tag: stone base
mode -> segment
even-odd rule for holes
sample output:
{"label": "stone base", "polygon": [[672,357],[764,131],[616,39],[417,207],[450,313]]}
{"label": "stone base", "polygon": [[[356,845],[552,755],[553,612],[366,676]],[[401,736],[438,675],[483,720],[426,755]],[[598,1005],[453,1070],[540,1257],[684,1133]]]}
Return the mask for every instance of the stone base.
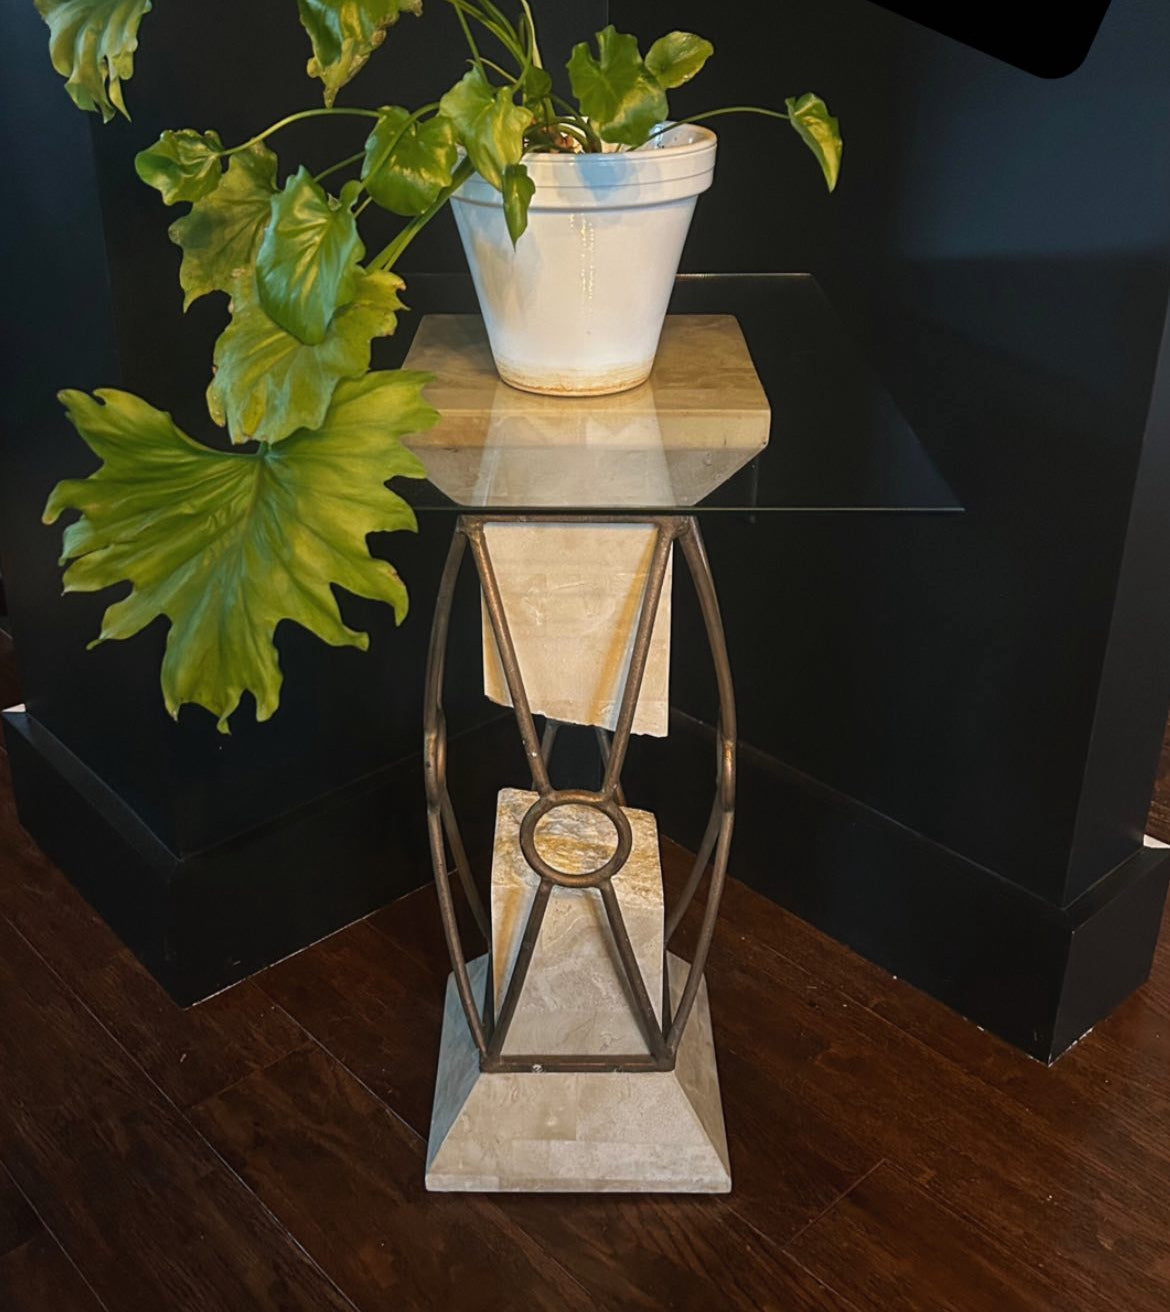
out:
{"label": "stone base", "polygon": [[[435,1098],[427,1157],[426,1188],[433,1191],[641,1192],[727,1193],[732,1187],[705,981],[701,987],[672,1072],[606,1073],[482,1073],[452,977],[448,982]],[[671,992],[676,1001],[686,977],[687,964],[670,953]],[[484,993],[487,955],[470,963],[477,997]]]}

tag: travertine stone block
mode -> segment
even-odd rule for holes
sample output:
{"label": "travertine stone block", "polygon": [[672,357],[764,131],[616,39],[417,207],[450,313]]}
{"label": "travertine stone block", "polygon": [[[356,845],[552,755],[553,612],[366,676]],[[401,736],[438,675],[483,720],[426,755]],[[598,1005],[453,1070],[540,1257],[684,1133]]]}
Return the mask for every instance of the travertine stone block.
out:
{"label": "travertine stone block", "polygon": [[[449,979],[427,1163],[426,1186],[433,1190],[500,1191],[627,1191],[726,1192],[731,1186],[705,982],[701,987],[673,1072],[482,1074],[453,981]],[[507,1052],[645,1052],[645,1045],[630,1014],[605,917],[596,891],[554,888]],[[499,796],[491,898],[496,997],[501,999],[538,881],[518,849],[518,824],[536,794],[506,789]],[[663,901],[655,822],[650,813],[627,810],[635,840],[630,861],[613,883],[652,1001],[661,998]],[[596,868],[613,850],[612,830],[604,818],[582,807],[554,810],[537,829],[539,849],[555,867],[574,873]],[[669,955],[671,997],[676,1004],[686,978],[686,963]],[[475,995],[482,998],[490,962],[486,955],[470,964]]]}
{"label": "travertine stone block", "polygon": [[[485,533],[526,692],[533,711],[559,721],[613,728],[617,721],[656,533],[647,525],[487,524]],[[671,561],[668,565],[633,727],[635,732],[665,737],[668,728]],[[484,686],[487,697],[505,706],[511,703],[485,606],[483,613]]]}
{"label": "travertine stone block", "polygon": [[666,319],[650,381],[625,393],[593,398],[540,396],[510,388],[497,375],[481,318],[467,315],[427,315],[421,320],[404,366],[435,374],[424,395],[441,413],[437,425],[405,440],[424,462],[430,481],[459,505],[485,507],[682,507],[696,504],[764,449],[770,433],[770,408],[737,320],[728,315],[670,315]]}
{"label": "travertine stone block", "polygon": [[[505,1053],[629,1053],[645,1051],[645,1042],[623,993],[623,978],[598,890],[557,888],[551,897],[522,997],[509,1032]],[[522,817],[538,797],[532,792],[505,788],[499,795],[491,887],[496,1006],[498,1015],[539,880],[520,852],[518,835]],[[659,1013],[661,1004],[664,918],[657,829],[652,813],[626,808],[633,835],[632,855],[612,883],[651,999]],[[596,869],[608,859],[617,844],[612,825],[603,815],[589,807],[557,807],[536,828],[538,849],[555,868],[574,874]]]}

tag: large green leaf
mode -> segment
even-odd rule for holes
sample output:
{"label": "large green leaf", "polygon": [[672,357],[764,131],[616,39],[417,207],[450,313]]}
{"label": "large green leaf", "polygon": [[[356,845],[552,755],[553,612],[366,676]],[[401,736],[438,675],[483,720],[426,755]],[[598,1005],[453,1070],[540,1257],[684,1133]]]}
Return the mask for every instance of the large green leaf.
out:
{"label": "large green leaf", "polygon": [[586,42],[575,45],[568,66],[572,89],[584,114],[596,124],[599,134],[605,141],[633,146],[643,145],[654,127],[667,118],[668,110],[667,99],[662,85],[646,67],[634,36],[618,33],[611,24],[597,34],[598,56],[594,56]]}
{"label": "large green leaf", "polygon": [[200,133],[192,129],[182,129],[177,131],[165,130],[154,145],[138,153],[135,158],[135,168],[141,181],[158,190],[167,206],[183,201],[196,202],[215,190],[223,174],[222,141],[215,131]]}
{"label": "large green leaf", "polygon": [[169,237],[183,250],[179,279],[185,295],[184,308],[203,295],[216,290],[230,293],[240,272],[252,269],[270,217],[271,202],[276,189],[277,156],[262,143],[256,143],[230,157],[228,167],[217,189],[195,203],[189,213],[169,226]]}
{"label": "large green leaf", "polygon": [[521,163],[507,167],[504,175],[503,198],[506,224],[514,246],[526,229],[528,221],[528,210],[536,189],[525,165]]}
{"label": "large green leaf", "polygon": [[280,446],[249,454],[216,451],[194,442],[176,427],[170,416],[131,394],[115,390],[61,393],[69,418],[103,465],[89,478],[58,483],[44,511],[46,524],[70,509],[82,514],[63,534],[64,591],[91,592],[129,581],[133,590],[106,610],[97,642],[131,637],[162,614],[171,621],[161,675],[165,707],[175,717],[184,703],[200,704],[216,716],[222,733],[246,690],[255,698],[257,720],[267,720],[278,707],[282,677],[273,634],[282,620],[293,620],[330,645],[368,648],[369,636],[343,624],[332,586],[391,605],[400,623],[407,611],[407,591],[392,566],[368,554],[367,534],[415,528],[414,512],[384,484],[393,477],[423,477],[423,467],[398,439],[432,425],[438,414],[420,398],[427,375],[391,370],[340,384],[320,430],[299,432]]}
{"label": "large green leaf", "polygon": [[350,81],[362,68],[372,52],[385,38],[386,30],[404,12],[417,15],[421,12],[422,0],[297,0],[300,19],[312,42],[313,54],[307,65],[308,75],[320,78],[324,85],[324,103],[332,106],[339,89]]}
{"label": "large green leaf", "polygon": [[818,95],[807,93],[797,98],[788,98],[785,102],[791,125],[815,156],[822,170],[829,190],[834,191],[839,176],[843,146],[838,120],[830,115],[826,104]]}
{"label": "large green leaf", "polygon": [[423,213],[450,183],[457,160],[456,134],[453,123],[441,113],[423,122],[411,122],[409,111],[400,107],[386,107],[379,110],[380,117],[366,144],[362,177],[369,195],[382,207],[402,216],[414,216]]}
{"label": "large green leaf", "polygon": [[259,303],[252,275],[242,275],[233,286],[233,319],[218,339],[214,354],[215,374],[207,392],[208,410],[216,423],[227,426],[233,442],[282,442],[299,428],[316,428],[323,422],[337,381],[362,375],[369,367],[371,338],[393,334],[403,281],[392,273],[366,272],[361,276],[354,299],[337,312],[322,342],[308,346],[274,322]]}
{"label": "large green leaf", "polygon": [[36,0],[36,8],[50,28],[50,55],[54,69],[66,79],[66,88],[73,101],[83,110],[98,110],[107,123],[118,111],[128,117],[120,84],[133,75],[133,57],[138,45],[137,33],[141,19],[152,7],[151,0]]}
{"label": "large green leaf", "polygon": [[532,110],[514,104],[512,87],[493,88],[479,67],[474,65],[463,78],[443,96],[440,102],[441,113],[453,123],[475,169],[495,188],[503,190],[505,169],[519,163],[524,152],[524,132],[533,121]]}
{"label": "large green leaf", "polygon": [[257,282],[262,307],[275,322],[307,344],[321,343],[338,308],[351,300],[360,275],[359,262],[365,253],[351,209],[327,194],[303,165],[271,202],[271,217],[257,256]]}
{"label": "large green leaf", "polygon": [[675,88],[690,80],[704,65],[714,52],[714,47],[710,42],[693,34],[679,31],[673,31],[653,43],[646,55],[645,64],[648,70],[664,88]]}

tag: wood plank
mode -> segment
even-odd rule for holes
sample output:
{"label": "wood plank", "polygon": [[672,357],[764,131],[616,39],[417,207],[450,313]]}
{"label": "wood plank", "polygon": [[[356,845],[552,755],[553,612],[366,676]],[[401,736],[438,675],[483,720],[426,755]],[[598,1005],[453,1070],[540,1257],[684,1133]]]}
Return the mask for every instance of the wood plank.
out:
{"label": "wood plank", "polygon": [[0,629],[0,709],[5,709],[20,702],[21,698],[21,686],[15,650],[11,636],[4,629]]}
{"label": "wood plank", "polygon": [[747,1057],[721,1043],[717,1035],[717,1057],[732,1167],[733,1189],[727,1204],[750,1228],[779,1245],[784,1243],[869,1172],[880,1159],[875,1148],[854,1138],[841,1117],[828,1118],[780,1086]]}
{"label": "wood plank", "polygon": [[[1059,1138],[1107,1174],[1121,1168],[1158,1192],[1170,1173],[1170,1157],[1164,1127],[1170,1119],[1170,952],[1160,951],[1150,983],[1050,1069],[971,1024],[942,1004],[888,974],[738,881],[730,880],[721,910],[720,943],[725,951],[747,937],[797,968],[800,978],[816,978],[856,1004],[893,1025],[998,1092],[1009,1096]],[[677,883],[689,867],[690,855],[668,842],[665,847],[665,871]],[[691,916],[687,927],[693,932],[696,916]]]}
{"label": "wood plank", "polygon": [[12,1312],[102,1312],[105,1307],[52,1237],[42,1229],[22,1246],[0,1256],[0,1306]]}
{"label": "wood plank", "polygon": [[198,1101],[302,1044],[306,1038],[293,1021],[249,981],[188,1009],[179,1008],[20,827],[11,792],[7,759],[0,752],[0,913],[15,925],[65,983],[72,988],[172,1099],[183,1106]]}
{"label": "wood plank", "polygon": [[48,1233],[7,1170],[0,1166],[0,1307],[11,1312],[100,1312],[102,1305],[55,1239]]}
{"label": "wood plank", "polygon": [[444,983],[366,921],[360,921],[255,976],[260,987],[310,1034],[364,1082],[390,1108],[423,1139],[428,1134],[441,1028]]}
{"label": "wood plank", "polygon": [[[1048,1104],[1053,1085],[1080,1079],[1110,1081],[1107,1097],[1120,1099],[1131,1093],[1141,1099],[1146,1091],[1170,1098],[1170,904],[1164,915],[1162,933],[1150,981],[1049,1069],[942,1004],[835,941],[768,898],[734,879],[729,880],[720,913],[726,928],[735,933],[746,934],[894,1024],[992,1086],[1017,1096],[1038,1111],[1047,1108],[1056,1121],[1064,1117],[1065,1107]],[[664,874],[678,886],[689,867],[691,855],[669,840],[663,840]]]}
{"label": "wood plank", "polygon": [[[827,936],[786,909],[736,879],[728,879],[720,909],[720,940],[726,947],[738,939],[748,937],[860,1005],[874,1010],[946,1057],[961,1051],[966,1070],[997,1060],[1042,1070],[1038,1063],[959,1016],[955,1012]],[[668,838],[662,843],[664,877],[672,888],[680,888],[690,868],[691,854]],[[683,929],[693,938],[704,902],[705,884]]]}
{"label": "wood plank", "polygon": [[54,866],[20,824],[12,790],[11,771],[7,753],[0,750],[0,914],[8,918],[36,947],[48,949],[46,958],[55,968],[72,966],[80,974],[103,966],[121,947],[119,940]]}
{"label": "wood plank", "polygon": [[[716,1032],[726,1048],[743,1053],[792,1089],[799,1101],[828,1115],[843,1095],[851,1108],[851,1132],[899,1163],[934,1195],[973,1222],[995,1232],[1023,1258],[1038,1213],[1044,1216],[1048,1247],[1089,1284],[1127,1280],[1140,1307],[1143,1296],[1160,1308],[1170,1297],[1170,1236],[1152,1213],[1169,1180],[1166,1105],[1149,1097],[1130,1108],[1110,1097],[1109,1085],[1090,1081],[1069,1095],[1051,1071],[1009,1049],[1010,1069],[1027,1072],[1036,1104],[997,1088],[989,1079],[986,1037],[950,1013],[950,1024],[975,1035],[967,1051],[981,1054],[978,1073],[939,1053],[848,994],[849,987],[868,997],[908,996],[939,1007],[897,982],[871,995],[855,985],[875,968],[737,882],[730,881],[710,966]],[[681,849],[666,861],[676,885],[689,861]],[[689,915],[681,933],[693,937],[699,908]],[[807,970],[790,947],[794,938],[807,953]],[[763,1035],[750,1016],[768,1015]],[[791,954],[785,957],[771,945],[778,942]]]}
{"label": "wood plank", "polygon": [[855,1312],[853,1303],[825,1281],[812,1274],[743,1222],[723,1199],[657,1195],[584,1195],[572,1197],[533,1195],[499,1195],[498,1206],[553,1254],[591,1293],[596,1307],[622,1312],[732,1312]]}
{"label": "wood plank", "polygon": [[[903,1168],[933,1198],[998,1240],[1017,1261],[1027,1261],[1041,1232],[1050,1262],[1064,1264],[1083,1290],[1127,1287],[1136,1306],[1162,1307],[1170,1300],[1170,1236],[1161,1217],[1165,1190],[1153,1186],[1165,1158],[1130,1169],[1143,1155],[1136,1143],[1111,1169],[1087,1157],[1081,1146],[1059,1136],[1029,1111],[946,1061],[898,1029],[746,937],[730,952],[718,938],[711,961],[713,1017],[724,1046],[746,1057],[809,1108],[847,1120],[851,1134]],[[1102,1133],[1113,1133],[1113,1121],[1106,1117]],[[769,1019],[764,1027],[751,1022],[763,1014]]]}
{"label": "wood plank", "polygon": [[189,1008],[179,1008],[127,949],[122,949],[101,970],[92,972],[76,983],[87,1004],[176,1104],[189,1106],[305,1044],[306,1033],[249,979]]}
{"label": "wood plank", "polygon": [[8,1172],[0,1164],[0,1256],[25,1244],[42,1229],[41,1223]]}
{"label": "wood plank", "polygon": [[894,1168],[884,1163],[798,1237],[786,1251],[811,1272],[830,1276],[861,1312],[1018,1312],[1080,1312],[1081,1308],[1101,1306],[1097,1301],[1083,1302],[1083,1292],[1062,1279],[1059,1272],[1012,1259],[1003,1249],[928,1196]]}
{"label": "wood plank", "polygon": [[[428,885],[395,900],[369,917],[369,923],[386,934],[398,949],[434,973],[450,971],[449,956],[439,915],[436,890],[433,884]],[[487,949],[477,937],[477,932],[467,927],[464,931],[464,950],[470,958],[476,956]],[[461,911],[464,905],[461,894],[456,894],[456,905]],[[463,916],[460,924],[468,918]]]}
{"label": "wood plank", "polygon": [[320,1047],[289,1056],[198,1106],[195,1121],[264,1202],[359,1308],[454,1308],[489,1311],[517,1305],[554,1312],[591,1309],[592,1301],[575,1281],[484,1197],[427,1194],[423,1186],[424,1142]]}
{"label": "wood plank", "polygon": [[1158,770],[1147,820],[1147,833],[1164,842],[1170,842],[1170,719],[1165,729]]}
{"label": "wood plank", "polygon": [[0,1156],[35,1210],[77,1263],[101,1299],[114,1309],[156,1308],[174,1312],[232,1312],[279,1307],[285,1312],[354,1312],[351,1306],[183,1117],[10,926],[0,920]]}
{"label": "wood plank", "polygon": [[[734,880],[730,882],[721,911],[731,929],[744,932],[910,1034],[967,1071],[1012,1096],[1060,1128],[1087,1112],[1099,1120],[1104,1103],[1124,1114],[1127,1101],[1144,1111],[1150,1093],[1170,1100],[1170,906],[1164,916],[1162,941],[1149,982],[1049,1068],[981,1029],[941,1003],[832,940],[769,899]],[[675,863],[690,860],[682,849],[676,849]],[[1088,1103],[1078,1095],[1078,1085],[1087,1094]]]}
{"label": "wood plank", "polygon": [[821,1282],[766,1246],[746,1227],[727,1217],[718,1200],[487,1196],[426,1193],[423,1184],[424,1142],[322,1049],[292,1055],[199,1106],[194,1114],[207,1135],[279,1218],[358,1306],[485,1309],[522,1305],[539,1309],[681,1308],[707,1312],[712,1306],[842,1312],[847,1306]]}

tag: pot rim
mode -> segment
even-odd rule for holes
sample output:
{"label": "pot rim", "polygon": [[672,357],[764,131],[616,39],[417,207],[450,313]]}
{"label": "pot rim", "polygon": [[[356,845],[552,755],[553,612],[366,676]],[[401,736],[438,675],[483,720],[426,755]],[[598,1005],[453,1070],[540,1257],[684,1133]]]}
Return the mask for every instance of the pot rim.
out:
{"label": "pot rim", "polygon": [[[531,203],[533,211],[560,210],[629,209],[678,201],[707,190],[713,178],[717,143],[716,134],[698,125],[671,125],[661,138],[668,138],[675,127],[685,129],[685,140],[621,151],[561,154],[529,152],[521,158],[537,191]],[[499,208],[502,204],[500,192],[478,173],[473,173],[451,198],[456,207],[466,204]]]}
{"label": "pot rim", "polygon": [[[712,129],[700,124],[666,122],[657,126],[666,129],[659,134],[663,144],[658,144],[655,138],[635,148],[597,152],[578,152],[566,153],[527,151],[522,158],[524,164],[536,163],[558,167],[581,166],[584,161],[644,160],[648,157],[670,156],[674,158],[707,152],[717,143],[717,135]],[[668,138],[677,130],[684,130],[695,135],[695,139],[670,143]]]}

